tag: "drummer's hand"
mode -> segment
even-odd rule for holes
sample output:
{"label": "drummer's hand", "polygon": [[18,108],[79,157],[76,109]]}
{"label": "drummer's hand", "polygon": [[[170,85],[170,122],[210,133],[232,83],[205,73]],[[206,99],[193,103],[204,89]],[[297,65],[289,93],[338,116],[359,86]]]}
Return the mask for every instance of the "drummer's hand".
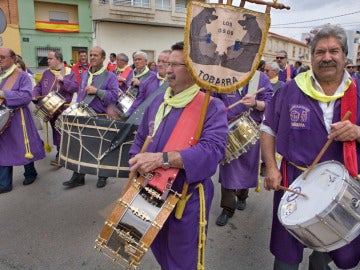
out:
{"label": "drummer's hand", "polygon": [[328,139],[332,139],[338,141],[354,141],[352,140],[360,139],[360,127],[356,125],[351,123],[349,120],[344,120],[346,121],[342,121],[331,124],[331,131],[328,137]]}
{"label": "drummer's hand", "polygon": [[278,188],[281,183],[282,177],[280,172],[278,168],[276,167],[271,168],[271,167],[266,166],[266,176],[264,180],[264,188],[267,190],[278,190]]}
{"label": "drummer's hand", "polygon": [[254,106],[255,104],[255,95],[250,94],[246,94],[242,99],[242,102],[241,103],[250,108]]}
{"label": "drummer's hand", "polygon": [[91,85],[87,86],[86,86],[85,90],[87,94],[96,94],[97,90],[97,88]]}
{"label": "drummer's hand", "polygon": [[125,78],[119,75],[117,78],[118,78],[118,81],[123,82],[127,81],[126,80]]}
{"label": "drummer's hand", "polygon": [[130,168],[130,172],[138,172],[142,175],[143,175],[150,172],[154,170],[162,165],[163,157],[162,153],[154,153],[146,152],[144,153],[140,153],[135,156],[129,160]]}
{"label": "drummer's hand", "polygon": [[59,81],[63,81],[64,79],[64,77],[60,74],[58,75],[56,75],[56,79]]}
{"label": "drummer's hand", "polygon": [[139,86],[140,84],[140,83],[139,79],[135,78],[132,78],[132,83],[131,84],[135,86]]}

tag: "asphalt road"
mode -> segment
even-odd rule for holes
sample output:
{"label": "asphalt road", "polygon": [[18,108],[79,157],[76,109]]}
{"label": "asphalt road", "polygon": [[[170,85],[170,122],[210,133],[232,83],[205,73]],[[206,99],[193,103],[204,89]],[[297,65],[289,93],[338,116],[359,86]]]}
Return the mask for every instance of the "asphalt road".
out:
{"label": "asphalt road", "polygon": [[[62,182],[70,178],[72,172],[63,168],[58,169],[49,165],[56,153],[52,152],[44,159],[35,163],[39,176],[33,184],[28,186],[23,186],[23,167],[15,167],[14,172],[13,191],[0,195],[0,270],[74,270],[81,269],[96,270],[105,269],[109,270],[122,269],[105,256],[94,249],[95,240],[112,210],[126,179],[109,178],[107,187],[100,189],[96,188],[96,176],[86,175],[86,185],[72,189],[67,189],[62,186]],[[215,221],[220,212],[220,187],[214,176],[216,192],[211,211],[206,249],[206,259],[205,270],[230,269],[255,270],[272,270],[273,257],[268,250],[271,224],[272,193],[263,189],[258,193],[252,190],[247,201],[248,205],[244,211],[237,211],[226,226],[222,227],[215,226]],[[143,270],[160,269],[149,249],[137,270]],[[307,250],[300,270],[307,270]],[[338,269],[332,265],[333,270]]]}

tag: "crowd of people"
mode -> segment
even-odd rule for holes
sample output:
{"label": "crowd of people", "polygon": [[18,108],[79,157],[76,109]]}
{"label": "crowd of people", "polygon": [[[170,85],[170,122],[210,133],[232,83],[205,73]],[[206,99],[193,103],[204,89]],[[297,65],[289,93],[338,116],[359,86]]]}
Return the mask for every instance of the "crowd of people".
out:
{"label": "crowd of people", "polygon": [[[0,99],[7,109],[11,110],[12,118],[7,127],[0,127],[0,193],[12,191],[13,166],[24,166],[24,186],[33,183],[38,175],[34,163],[45,157],[44,143],[40,137],[28,106],[32,102],[37,106],[42,99],[51,93],[56,93],[64,99],[64,104],[44,121],[51,124],[56,154],[50,165],[59,166],[60,133],[55,124],[62,111],[71,103],[75,94],[77,103],[85,103],[100,117],[127,119],[140,110],[141,118],[130,153],[129,168],[133,175],[146,175],[158,168],[177,169],[171,189],[186,198],[180,214],[171,213],[151,245],[154,256],[162,269],[203,269],[204,259],[199,250],[204,245],[205,237],[198,237],[201,232],[207,233],[209,213],[215,191],[211,178],[218,169],[221,189],[220,213],[215,222],[219,226],[225,226],[237,210],[245,211],[249,189],[257,187],[261,164],[265,164],[264,188],[274,191],[273,214],[270,249],[275,258],[273,270],[296,270],[303,259],[303,251],[306,246],[293,236],[280,222],[277,213],[284,192],[280,187],[288,187],[311,164],[328,140],[334,140],[319,161],[335,160],[343,164],[353,178],[358,176],[360,132],[359,79],[353,71],[355,65],[347,59],[347,41],[345,31],[340,26],[326,25],[316,34],[311,44],[311,68],[302,66],[301,60],[290,65],[285,50],[277,51],[274,61],[262,61],[248,84],[233,92],[225,94],[213,93],[203,119],[199,118],[199,108],[205,98],[204,90],[199,87],[186,66],[183,42],[175,43],[172,48],[159,53],[157,62],[149,62],[148,55],[142,51],[135,51],[132,56],[133,66],[125,53],[111,53],[109,63],[105,64],[106,52],[98,46],[91,48],[88,62],[87,51],[79,51],[79,62],[69,67],[65,67],[62,52],[51,50],[48,54],[48,69],[44,71],[41,80],[33,85],[23,62],[10,48],[0,48]],[[347,244],[329,252],[313,251],[310,257],[309,270],[329,270],[328,262],[333,261],[340,269],[350,269],[360,264],[360,235]],[[251,121],[260,127],[260,138],[238,157],[226,161],[229,127],[239,119]],[[71,179],[62,184],[68,188],[85,185],[85,174],[74,171]],[[187,135],[184,130],[195,130],[198,125],[202,127],[201,136],[188,146],[176,149],[177,144],[188,144],[194,134]],[[101,189],[106,186],[107,177],[99,175],[96,186]],[[145,152],[141,150],[149,135],[152,139]],[[124,97],[132,99],[130,106],[126,107],[121,102]],[[342,120],[347,110],[352,112],[349,120]],[[278,167],[277,153],[283,157]],[[234,102],[240,105],[228,109]]]}

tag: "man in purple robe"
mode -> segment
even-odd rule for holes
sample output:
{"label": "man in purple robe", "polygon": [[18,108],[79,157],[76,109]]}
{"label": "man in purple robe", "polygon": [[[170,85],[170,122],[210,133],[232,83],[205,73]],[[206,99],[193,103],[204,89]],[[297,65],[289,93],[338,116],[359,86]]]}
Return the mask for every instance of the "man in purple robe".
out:
{"label": "man in purple robe", "polygon": [[[205,201],[205,208],[206,220],[209,216],[209,212],[214,192],[214,187],[210,177],[216,172],[217,165],[225,154],[225,150],[227,130],[226,111],[221,101],[215,98],[211,99],[206,114],[201,136],[197,144],[191,147],[177,151],[163,152],[164,147],[167,143],[186,105],[190,103],[199,93],[199,89],[186,67],[184,62],[183,43],[179,42],[172,46],[172,52],[169,58],[169,64],[167,68],[167,77],[169,86],[164,94],[159,94],[147,108],[135,138],[135,141],[129,152],[134,157],[129,160],[131,167],[131,172],[137,172],[141,174],[148,173],[159,167],[168,168],[179,168],[179,172],[173,184],[171,189],[181,194],[184,183],[188,184],[188,199],[182,216],[179,220],[172,212],[164,224],[151,246],[154,255],[163,270],[182,270],[197,269],[203,262],[198,254],[198,248],[200,209],[200,201]],[[152,135],[152,139],[145,153],[139,153],[148,135]],[[200,185],[204,190],[204,196],[199,194]],[[203,226],[208,223],[204,221]]]}
{"label": "man in purple robe", "polygon": [[[241,100],[242,102],[227,111],[227,118],[230,122],[229,125],[240,129],[234,134],[243,134],[241,130],[251,125],[251,118],[255,121],[256,127],[243,138],[236,137],[241,146],[234,154],[239,154],[242,150],[248,150],[237,158],[220,165],[219,170],[219,181],[221,184],[221,199],[220,206],[223,209],[216,222],[217,225],[222,226],[226,225],[228,221],[234,214],[236,209],[240,210],[244,210],[246,206],[246,198],[248,197],[249,189],[257,186],[259,174],[260,148],[259,142],[256,138],[257,131],[257,125],[261,123],[266,104],[271,98],[273,94],[273,89],[269,79],[263,72],[256,71],[250,83],[244,86],[244,87],[229,94],[222,94],[217,96],[225,103],[226,108],[227,107]],[[264,88],[264,90],[256,94],[255,93],[259,88]],[[244,139],[249,141],[243,143]],[[249,112],[249,116],[244,116]],[[228,136],[232,136],[230,131]],[[243,149],[241,147],[247,147]]]}
{"label": "man in purple robe", "polygon": [[119,91],[120,89],[122,93],[125,93],[130,85],[133,76],[133,72],[132,67],[128,64],[129,60],[128,56],[124,53],[118,53],[116,57],[117,67],[112,71],[116,76],[118,80],[119,87]]}
{"label": "man in purple robe", "polygon": [[[302,169],[310,166],[328,140],[334,140],[320,158],[320,162],[334,160],[347,165],[348,159],[343,156],[343,146],[349,142],[354,142],[352,149],[355,156],[350,167],[357,176],[360,163],[360,117],[360,97],[359,93],[360,81],[352,81],[348,73],[344,71],[347,52],[347,40],[345,31],[340,26],[326,25],[317,33],[311,46],[312,66],[313,70],[298,74],[295,79],[277,91],[265,112],[265,119],[261,129],[261,148],[266,164],[266,175],[264,185],[267,190],[275,190],[274,195],[273,220],[271,236],[270,250],[275,257],[274,270],[288,270],[297,269],[303,258],[303,250],[305,246],[292,236],[280,222],[277,213],[281,198],[285,192],[279,190],[280,185],[288,186],[302,173]],[[360,256],[360,236],[357,236],[353,241],[342,247],[327,253],[315,251],[310,255],[309,269],[314,270],[330,269],[327,264],[332,259],[337,266],[342,269],[353,268],[359,264]],[[342,106],[350,107],[355,121],[341,121]],[[275,150],[284,157],[279,171],[275,156]],[[352,92],[354,96],[349,104],[348,94]],[[357,103],[356,110],[351,102]]]}
{"label": "man in purple robe", "polygon": [[146,53],[141,51],[137,51],[133,56],[135,68],[133,71],[133,76],[130,89],[128,89],[131,95],[135,97],[135,100],[127,112],[124,113],[129,116],[136,110],[138,106],[146,100],[159,86],[159,82],[157,78],[156,73],[150,70],[147,65],[147,60],[148,58]]}
{"label": "man in purple robe", "polygon": [[[90,68],[81,76],[80,89],[77,98],[77,102],[85,102],[98,114],[107,115],[107,107],[116,103],[118,94],[118,81],[115,74],[106,70],[106,68],[103,64],[106,57],[105,51],[99,47],[95,47],[90,50]],[[85,184],[85,174],[76,172],[74,172],[70,180],[63,182],[64,186],[71,188],[83,185]],[[107,177],[99,176],[96,187],[101,188],[105,187],[107,182]]]}
{"label": "man in purple robe", "polygon": [[281,50],[277,52],[276,53],[276,61],[279,65],[280,69],[278,76],[278,79],[286,83],[287,82],[294,78],[296,75],[296,71],[295,67],[289,64],[288,63],[288,58],[287,53],[285,50]]}
{"label": "man in purple robe", "polygon": [[31,102],[31,98],[32,84],[27,73],[19,70],[15,65],[16,55],[11,49],[4,47],[0,49],[0,67],[2,72],[0,76],[0,99],[2,104],[13,110],[14,115],[9,125],[0,136],[0,193],[8,192],[12,190],[13,170],[13,166],[25,165],[25,179],[23,182],[24,185],[28,185],[34,182],[37,176],[36,170],[34,166],[34,161],[45,158],[45,153],[42,141],[38,133],[30,111],[27,105]]}
{"label": "man in purple robe", "polygon": [[[63,56],[61,52],[57,51],[49,51],[47,59],[49,68],[43,72],[41,80],[36,84],[34,88],[32,93],[34,102],[37,102],[42,99],[50,93],[53,92],[60,95],[60,97],[64,99],[67,104],[70,104],[74,93],[78,90],[78,84],[75,73],[69,67],[65,67],[63,63]],[[52,160],[50,164],[54,166],[60,166],[58,161],[61,137],[61,135],[55,127],[55,123],[61,113],[65,108],[63,105],[59,110],[54,113],[49,122],[52,128],[53,139],[53,143],[57,149],[56,159]]]}

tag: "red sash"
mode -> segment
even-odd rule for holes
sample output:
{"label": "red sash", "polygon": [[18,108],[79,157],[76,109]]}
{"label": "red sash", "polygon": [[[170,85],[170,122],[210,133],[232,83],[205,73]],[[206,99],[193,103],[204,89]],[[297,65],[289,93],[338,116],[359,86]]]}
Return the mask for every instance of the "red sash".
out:
{"label": "red sash", "polygon": [[[345,93],[341,100],[341,119],[343,118],[347,111],[351,112],[349,119],[351,123],[356,124],[357,104],[357,94],[355,80],[353,80],[348,89]],[[353,177],[357,177],[358,173],[358,168],[356,148],[356,141],[354,140],[352,141],[344,141],[343,146],[344,164],[349,173]]]}
{"label": "red sash", "polygon": [[[203,103],[205,95],[203,92],[199,92],[195,97],[190,103],[186,105],[180,117],[163,150],[163,152],[175,151],[179,151],[195,145],[198,142],[194,140],[194,136],[199,123]],[[162,192],[162,199],[166,199],[168,193],[179,171],[179,168],[170,168],[166,170],[162,168],[158,168],[154,170],[153,175],[151,179],[143,183],[143,187],[147,184]]]}
{"label": "red sash", "polygon": [[[129,66],[121,73],[121,77],[124,77],[126,79],[132,70],[130,66]],[[123,81],[119,81],[119,86],[121,86],[125,83]]]}

